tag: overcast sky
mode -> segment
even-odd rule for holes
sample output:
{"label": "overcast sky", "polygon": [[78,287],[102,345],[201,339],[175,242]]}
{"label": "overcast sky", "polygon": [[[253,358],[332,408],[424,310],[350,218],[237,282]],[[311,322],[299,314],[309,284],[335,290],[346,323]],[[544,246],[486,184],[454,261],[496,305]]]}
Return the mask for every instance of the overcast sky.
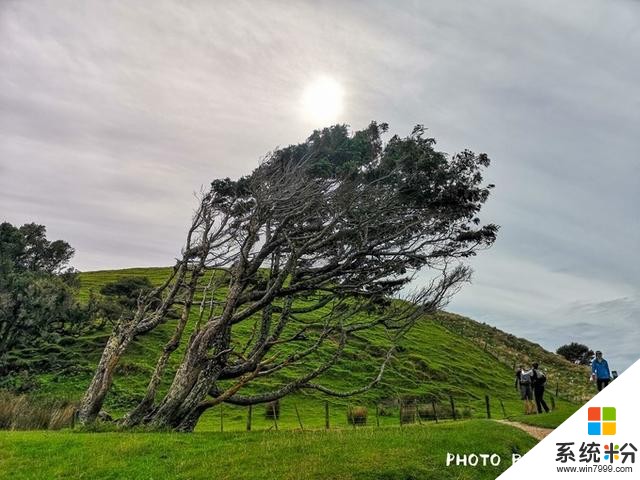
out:
{"label": "overcast sky", "polygon": [[575,340],[604,351],[612,367],[622,370],[640,357],[640,213],[640,2],[632,0],[514,1],[319,2],[37,1],[0,0],[0,221],[45,223],[51,238],[67,239],[77,250],[73,265],[83,270],[172,264],[195,204],[192,193],[215,178],[249,173],[269,150],[304,140],[318,123],[301,102],[305,89],[319,78],[332,78],[344,91],[344,106],[337,120],[362,129],[372,120],[389,122],[392,132],[406,135],[417,122],[426,125],[442,151],[455,152],[465,148],[488,153],[493,162],[487,177],[497,186],[481,218],[502,225],[496,245],[473,260],[474,282],[456,297],[448,309],[537,342],[551,350]]}

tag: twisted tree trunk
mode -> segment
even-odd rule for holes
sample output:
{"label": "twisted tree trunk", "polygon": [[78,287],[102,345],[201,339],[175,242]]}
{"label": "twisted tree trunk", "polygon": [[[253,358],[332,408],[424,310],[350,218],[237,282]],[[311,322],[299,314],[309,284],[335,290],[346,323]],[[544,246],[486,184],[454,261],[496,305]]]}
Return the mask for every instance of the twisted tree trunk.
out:
{"label": "twisted tree trunk", "polygon": [[133,340],[134,335],[130,328],[125,330],[111,335],[105,347],[91,382],[81,402],[77,415],[78,423],[87,424],[94,422],[103,405],[105,397],[111,386],[115,369],[119,361],[129,344]]}

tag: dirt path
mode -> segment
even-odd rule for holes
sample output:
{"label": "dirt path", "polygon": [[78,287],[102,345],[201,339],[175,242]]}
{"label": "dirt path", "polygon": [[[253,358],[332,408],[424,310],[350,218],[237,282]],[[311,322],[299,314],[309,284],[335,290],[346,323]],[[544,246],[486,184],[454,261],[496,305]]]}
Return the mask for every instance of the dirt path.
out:
{"label": "dirt path", "polygon": [[512,426],[520,429],[526,432],[535,438],[541,440],[554,430],[552,429],[546,428],[529,425],[523,423],[510,421],[506,420],[496,420],[497,422]]}

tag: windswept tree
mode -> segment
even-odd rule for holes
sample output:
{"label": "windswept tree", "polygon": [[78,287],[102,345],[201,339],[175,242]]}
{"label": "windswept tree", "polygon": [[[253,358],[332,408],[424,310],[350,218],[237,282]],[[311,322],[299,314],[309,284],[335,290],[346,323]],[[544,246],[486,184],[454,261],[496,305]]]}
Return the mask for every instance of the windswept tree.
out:
{"label": "windswept tree", "polygon": [[[122,419],[125,425],[147,424],[153,427],[191,431],[204,411],[222,402],[245,405],[272,401],[305,388],[331,395],[346,396],[360,393],[378,383],[399,339],[422,315],[439,310],[471,274],[463,260],[495,242],[497,228],[494,224],[481,225],[477,216],[493,185],[483,185],[482,170],[490,164],[486,155],[467,151],[451,156],[434,150],[435,141],[425,136],[424,128],[418,125],[408,137],[393,136],[385,145],[381,139],[388,125],[372,123],[368,128],[350,135],[345,125],[314,132],[306,142],[275,151],[249,175],[236,180],[224,179],[213,181],[209,190],[203,193],[180,256],[166,282],[140,298],[134,314],[119,321],[107,343],[93,379],[80,406],[79,419],[86,423],[95,419],[112,382],[114,367],[132,340],[163,322],[170,308],[179,307],[182,316],[175,322],[175,331],[161,352],[143,400]],[[386,333],[390,346],[377,372],[371,372],[371,382],[348,391],[334,391],[322,383],[322,378],[336,363],[353,337],[370,329]],[[157,395],[169,358],[176,350],[190,321],[192,329],[176,372],[163,396]],[[425,285],[405,302],[396,298],[421,269],[431,272]],[[296,372],[297,378],[267,390],[261,380],[286,368]]]}

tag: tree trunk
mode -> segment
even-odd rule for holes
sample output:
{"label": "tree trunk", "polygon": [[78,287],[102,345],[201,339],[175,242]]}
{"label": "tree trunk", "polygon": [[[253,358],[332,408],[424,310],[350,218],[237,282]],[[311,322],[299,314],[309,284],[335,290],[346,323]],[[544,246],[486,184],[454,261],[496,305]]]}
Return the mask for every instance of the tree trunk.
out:
{"label": "tree trunk", "polygon": [[[181,430],[193,430],[202,412],[197,413],[198,407],[205,398],[222,371],[227,355],[223,353],[230,339],[228,328],[221,333],[217,326],[211,325],[209,331],[205,330],[195,333],[188,345],[184,359],[178,370],[168,391],[158,408],[147,421],[156,428],[168,428],[175,429],[184,424]],[[206,348],[211,343],[211,338],[216,338],[213,349]],[[210,357],[210,350],[222,355]]]}
{"label": "tree trunk", "polygon": [[157,389],[162,379],[170,356],[177,349],[185,327],[188,320],[192,302],[195,285],[192,285],[192,289],[181,316],[181,318],[171,339],[165,346],[162,354],[158,360],[152,376],[148,385],[145,396],[135,409],[126,415],[122,423],[125,426],[129,427],[137,425],[143,422],[145,418],[151,414],[153,409],[156,397]]}
{"label": "tree trunk", "polygon": [[111,335],[105,347],[93,378],[90,385],[85,393],[78,410],[78,422],[84,425],[91,423],[95,420],[103,405],[105,397],[109,390],[113,380],[113,375],[116,367],[122,355],[133,338],[133,335],[129,332],[125,332]]}

